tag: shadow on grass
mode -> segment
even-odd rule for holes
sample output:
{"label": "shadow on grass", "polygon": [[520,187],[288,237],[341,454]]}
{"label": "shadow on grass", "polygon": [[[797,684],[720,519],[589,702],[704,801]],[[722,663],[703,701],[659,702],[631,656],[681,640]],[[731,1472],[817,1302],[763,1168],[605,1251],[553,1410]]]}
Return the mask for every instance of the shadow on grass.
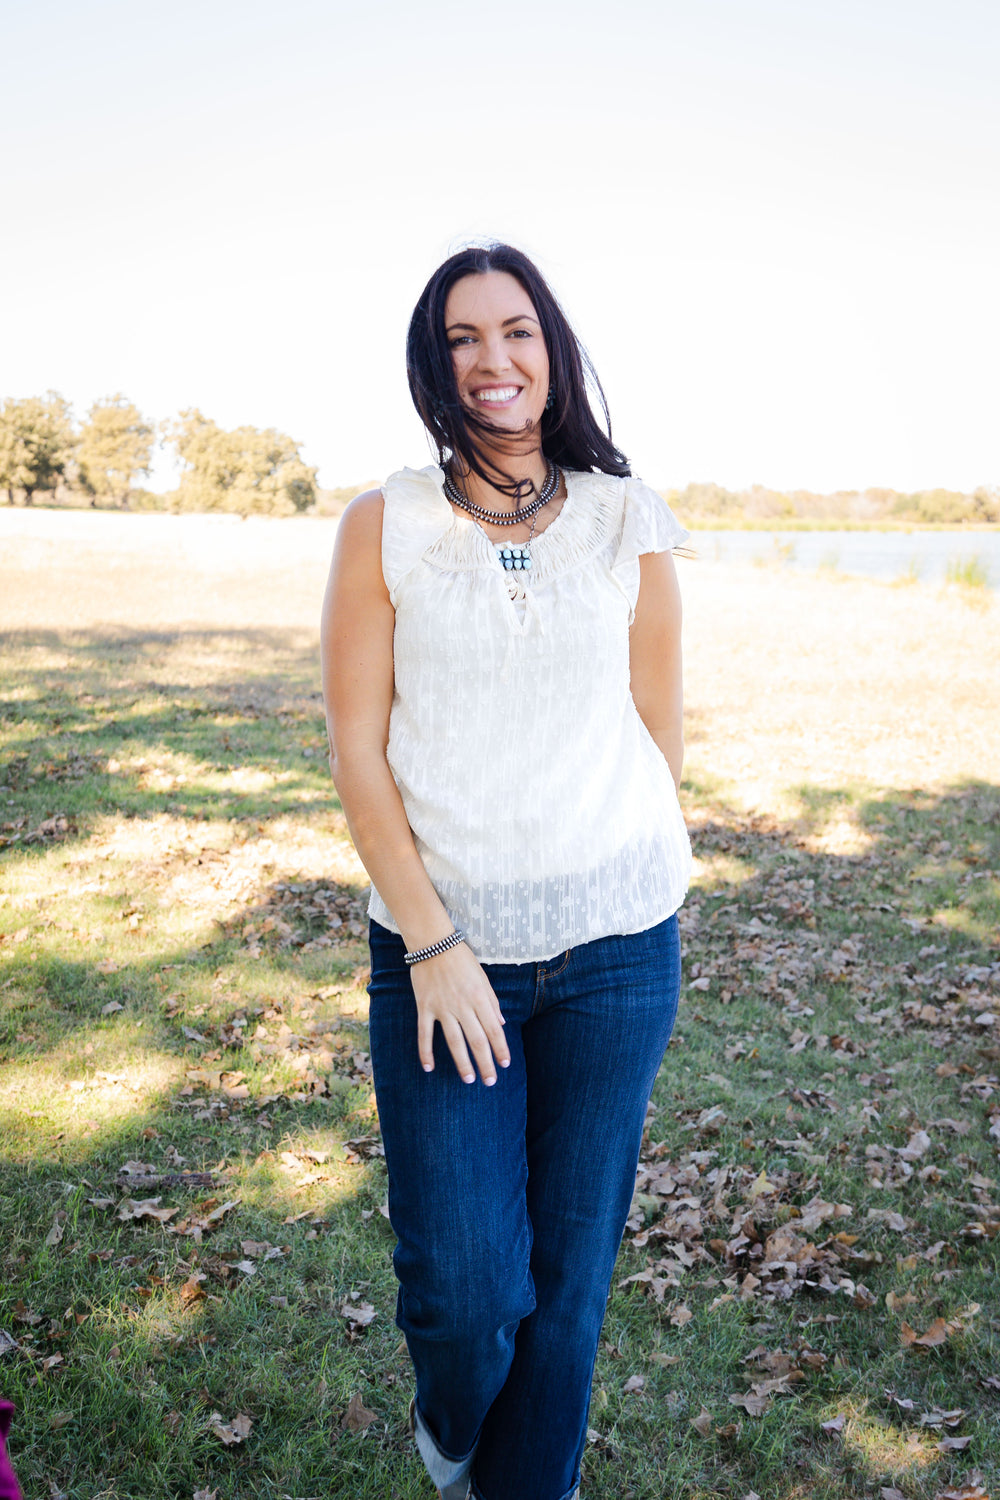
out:
{"label": "shadow on grass", "polygon": [[137,634],[30,632],[8,633],[2,640],[10,662],[0,717],[8,744],[0,762],[0,837],[25,848],[44,848],[45,838],[25,847],[24,840],[42,822],[60,814],[68,820],[68,837],[84,837],[98,816],[146,817],[165,812],[184,817],[273,818],[294,813],[340,810],[328,773],[316,641],[300,630],[184,631]]}

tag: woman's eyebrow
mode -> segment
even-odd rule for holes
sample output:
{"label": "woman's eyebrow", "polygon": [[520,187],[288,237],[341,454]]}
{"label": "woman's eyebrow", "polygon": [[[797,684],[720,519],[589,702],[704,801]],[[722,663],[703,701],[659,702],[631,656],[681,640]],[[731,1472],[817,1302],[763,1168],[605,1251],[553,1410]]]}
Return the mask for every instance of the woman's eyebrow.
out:
{"label": "woman's eyebrow", "polygon": [[[517,322],[530,321],[537,324],[538,320],[530,314],[525,313],[512,316],[506,319],[501,323],[501,327],[506,327]],[[477,325],[457,322],[447,326],[445,331],[448,333],[458,329],[467,329],[472,331],[476,331]]]}

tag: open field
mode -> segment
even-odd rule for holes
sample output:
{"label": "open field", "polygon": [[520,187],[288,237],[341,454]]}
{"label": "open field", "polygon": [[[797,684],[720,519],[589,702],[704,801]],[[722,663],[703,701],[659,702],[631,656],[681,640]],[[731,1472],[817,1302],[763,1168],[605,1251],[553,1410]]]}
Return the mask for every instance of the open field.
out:
{"label": "open field", "polygon": [[[327,775],[315,632],[333,524],[69,513],[58,535],[8,540],[0,560],[0,1390],[19,1405],[12,1446],[26,1495],[85,1500],[415,1499],[432,1494],[405,1435],[408,1371],[394,1315],[391,1244],[365,1034],[363,879]],[[584,1469],[584,1500],[916,1500],[996,1498],[1000,1479],[1000,665],[1000,602],[986,591],[889,586],[779,568],[684,562],[690,746],[684,796],[698,863],[684,913],[685,1001],[655,1092],[637,1194],[604,1329]]]}

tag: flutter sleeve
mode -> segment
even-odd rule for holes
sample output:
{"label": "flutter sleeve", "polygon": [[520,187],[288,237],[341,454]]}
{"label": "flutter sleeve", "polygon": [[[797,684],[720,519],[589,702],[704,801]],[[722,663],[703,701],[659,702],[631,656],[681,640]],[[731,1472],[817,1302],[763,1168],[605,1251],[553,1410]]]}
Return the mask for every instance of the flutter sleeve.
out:
{"label": "flutter sleeve", "polygon": [[426,552],[450,525],[453,514],[441,488],[440,470],[433,465],[420,470],[405,468],[391,475],[382,486],[384,504],[381,553],[383,574],[392,604],[396,607],[401,585]]}
{"label": "flutter sleeve", "polygon": [[670,551],[686,542],[691,535],[680,523],[662,497],[650,487],[637,479],[628,479],[626,483],[621,539],[612,565],[613,574],[629,600],[631,623],[638,597],[640,576],[639,559],[644,554]]}

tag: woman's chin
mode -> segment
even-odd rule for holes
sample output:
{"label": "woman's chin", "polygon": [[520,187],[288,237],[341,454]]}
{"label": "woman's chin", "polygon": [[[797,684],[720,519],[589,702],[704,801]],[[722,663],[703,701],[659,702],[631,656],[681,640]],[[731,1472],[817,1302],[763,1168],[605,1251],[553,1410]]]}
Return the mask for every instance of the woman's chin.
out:
{"label": "woman's chin", "polygon": [[480,435],[498,442],[519,445],[526,440],[537,440],[540,429],[540,421],[529,417],[511,415],[508,420],[503,420],[500,414],[484,416],[477,413],[479,420],[476,425],[476,429]]}

